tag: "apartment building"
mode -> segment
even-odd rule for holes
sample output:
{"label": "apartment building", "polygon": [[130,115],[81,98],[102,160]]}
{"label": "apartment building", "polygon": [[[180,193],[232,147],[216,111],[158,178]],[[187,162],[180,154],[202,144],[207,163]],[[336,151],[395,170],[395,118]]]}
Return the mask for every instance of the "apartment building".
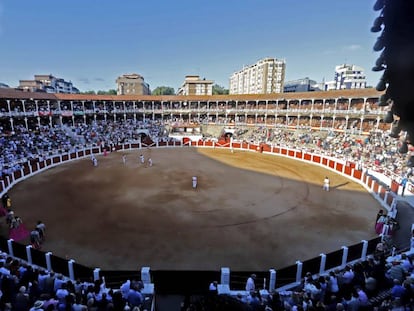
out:
{"label": "apartment building", "polygon": [[284,60],[280,60],[273,58],[264,58],[252,65],[244,67],[243,69],[232,74],[230,78],[229,94],[260,94],[283,93],[286,65]]}
{"label": "apartment building", "polygon": [[214,81],[210,80],[206,80],[205,78],[201,79],[198,75],[187,75],[182,85],[178,90],[177,95],[212,95]]}
{"label": "apartment building", "polygon": [[355,65],[346,64],[342,64],[335,67],[334,81],[325,82],[325,90],[331,90],[354,89],[359,89],[366,88],[367,84],[366,79],[363,68]]}
{"label": "apartment building", "polygon": [[302,92],[321,91],[320,86],[316,81],[311,79],[307,77],[304,78],[295,80],[287,81],[284,84],[284,93],[297,92]]}
{"label": "apartment building", "polygon": [[24,91],[35,92],[57,93],[76,94],[80,93],[78,88],[74,87],[72,81],[66,81],[61,78],[57,78],[50,74],[46,75],[34,75],[34,80],[19,80],[19,86],[16,88]]}
{"label": "apartment building", "polygon": [[121,76],[116,79],[117,89],[117,95],[150,95],[150,88],[149,84],[145,82],[143,77],[141,75],[134,73],[130,74],[125,74]]}

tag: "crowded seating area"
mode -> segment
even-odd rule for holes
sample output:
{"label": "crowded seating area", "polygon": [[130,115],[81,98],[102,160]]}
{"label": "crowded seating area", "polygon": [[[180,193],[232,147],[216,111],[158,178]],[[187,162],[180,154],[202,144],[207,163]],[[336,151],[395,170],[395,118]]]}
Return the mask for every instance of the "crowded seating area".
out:
{"label": "crowded seating area", "polygon": [[86,281],[77,280],[73,281],[62,275],[53,271],[47,271],[41,268],[29,265],[21,260],[9,256],[5,253],[0,253],[0,310],[8,311],[14,310],[18,311],[37,310],[77,310],[81,311],[88,310],[151,310],[152,298],[142,292],[143,284],[138,275],[134,278],[130,280],[126,280],[119,288],[108,288],[104,276],[96,280],[91,279]]}
{"label": "crowded seating area", "polygon": [[[414,298],[414,275],[411,257],[403,254],[390,260],[389,253],[379,246],[376,254],[365,261],[349,265],[343,270],[330,271],[327,275],[306,275],[301,285],[291,290],[281,292],[275,291],[263,296],[257,286],[236,297],[219,295],[214,290],[200,297],[192,297],[183,302],[182,310],[336,310],[370,310],[375,307],[379,310],[401,310],[405,306],[411,306]],[[139,280],[125,282],[131,286],[127,291],[127,285],[116,290],[107,288],[104,280],[84,282],[79,281],[75,282],[53,272],[34,267],[3,253],[0,259],[1,289],[0,310],[124,310],[126,305],[132,310],[134,306],[140,306],[142,311],[146,300],[140,293]],[[79,150],[91,146],[109,146],[140,141],[142,137],[139,133],[147,133],[152,141],[168,140],[168,134],[162,122],[150,120],[145,121],[134,121],[130,120],[117,122],[100,120],[89,124],[80,123],[74,126],[66,124],[52,127],[46,125],[30,130],[22,126],[16,126],[13,132],[6,132],[0,127],[0,177],[4,177],[21,168],[27,161],[45,159],[54,155]],[[412,177],[405,164],[405,155],[399,153],[394,140],[385,132],[374,131],[365,136],[333,131],[313,131],[305,127],[295,131],[284,128],[240,128],[235,129],[234,139],[254,143],[264,142],[275,145],[296,148],[300,145],[304,150],[347,160],[362,164],[366,168],[391,172],[401,177]],[[9,214],[7,218],[11,225],[16,226],[15,215]],[[6,210],[13,211],[5,200],[2,207]]]}

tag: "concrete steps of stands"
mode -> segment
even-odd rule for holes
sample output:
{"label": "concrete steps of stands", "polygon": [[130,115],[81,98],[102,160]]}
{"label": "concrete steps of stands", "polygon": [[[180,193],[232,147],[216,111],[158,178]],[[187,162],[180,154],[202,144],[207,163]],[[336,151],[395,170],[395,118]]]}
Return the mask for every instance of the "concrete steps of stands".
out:
{"label": "concrete steps of stands", "polygon": [[155,300],[155,311],[181,311],[181,305],[184,300],[185,300],[185,296],[179,295],[156,295]]}

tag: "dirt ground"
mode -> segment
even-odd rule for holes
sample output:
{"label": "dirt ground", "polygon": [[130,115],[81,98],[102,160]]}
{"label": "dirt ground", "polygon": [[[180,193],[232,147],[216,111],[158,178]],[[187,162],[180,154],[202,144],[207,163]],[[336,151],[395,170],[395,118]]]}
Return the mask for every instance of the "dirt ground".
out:
{"label": "dirt ground", "polygon": [[[281,157],[249,152],[184,147],[180,148],[136,150],[124,153],[118,152],[98,157],[99,167],[93,167],[89,158],[67,163],[46,171],[16,185],[9,193],[13,201],[13,209],[30,230],[40,218],[47,225],[47,239],[42,249],[55,255],[73,259],[78,263],[103,269],[134,270],[146,265],[155,270],[218,270],[225,266],[237,271],[276,269],[317,256],[322,252],[329,252],[374,236],[374,221],[380,205],[362,186],[322,168]],[[153,167],[138,164],[140,153],[153,159]],[[328,192],[322,191],[322,180],[329,175],[332,190]],[[198,187],[195,191],[191,185],[192,176],[198,176]],[[122,161],[122,153],[127,155],[126,166]]]}

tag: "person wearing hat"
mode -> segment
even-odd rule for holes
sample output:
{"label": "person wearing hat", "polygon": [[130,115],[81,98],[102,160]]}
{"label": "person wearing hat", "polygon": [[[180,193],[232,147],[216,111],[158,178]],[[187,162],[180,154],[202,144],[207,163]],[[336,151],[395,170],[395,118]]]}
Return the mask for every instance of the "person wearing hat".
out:
{"label": "person wearing hat", "polygon": [[32,308],[31,307],[29,311],[43,310],[43,308],[44,302],[40,300],[39,300],[35,301],[35,302]]}

